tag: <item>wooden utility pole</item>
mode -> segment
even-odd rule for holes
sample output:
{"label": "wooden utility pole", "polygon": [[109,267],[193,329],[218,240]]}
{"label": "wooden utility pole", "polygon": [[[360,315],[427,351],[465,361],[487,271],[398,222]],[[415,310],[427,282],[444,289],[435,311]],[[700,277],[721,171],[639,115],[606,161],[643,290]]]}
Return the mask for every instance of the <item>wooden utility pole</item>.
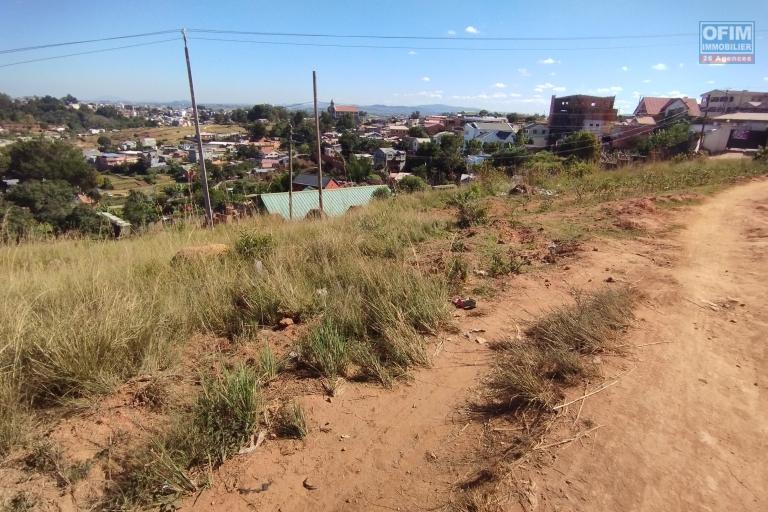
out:
{"label": "wooden utility pole", "polygon": [[293,127],[292,123],[289,123],[289,220],[293,219],[293,155]]}
{"label": "wooden utility pole", "polygon": [[194,90],[193,81],[187,39],[186,29],[182,29],[182,33],[184,44],[185,55],[189,84],[194,123],[197,142],[201,184],[207,225],[213,227],[213,215],[208,186],[207,172],[205,165],[205,158],[199,123],[199,119]]}
{"label": "wooden utility pole", "polygon": [[319,207],[322,216],[324,212],[323,201],[323,188],[322,184],[323,178],[322,169],[321,146],[321,141],[317,94],[316,73],[313,69],[313,86],[314,106],[315,122],[317,146],[317,161],[318,175]]}

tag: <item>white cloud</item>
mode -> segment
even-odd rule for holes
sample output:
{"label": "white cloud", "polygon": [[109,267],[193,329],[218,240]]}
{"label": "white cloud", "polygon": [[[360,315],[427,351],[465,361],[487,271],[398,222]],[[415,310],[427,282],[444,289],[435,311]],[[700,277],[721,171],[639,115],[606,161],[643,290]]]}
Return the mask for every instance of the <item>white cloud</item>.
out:
{"label": "white cloud", "polygon": [[507,86],[505,83],[501,82],[496,82],[494,85],[495,88],[506,88]]}
{"label": "white cloud", "polygon": [[557,75],[558,74],[554,72],[550,72],[549,75],[549,76],[553,76],[553,77]]}
{"label": "white cloud", "polygon": [[643,95],[638,91],[633,91],[632,93],[632,97],[636,99],[638,99]]}
{"label": "white cloud", "polygon": [[539,60],[538,63],[540,64],[549,65],[557,63],[560,63],[560,61],[556,61],[556,60],[550,57],[547,57],[549,58]]}
{"label": "white cloud", "polygon": [[533,90],[540,93],[546,90],[550,90],[553,92],[562,92],[566,90],[566,87],[562,86],[557,86],[551,83],[547,82],[546,83],[537,85]]}
{"label": "white cloud", "polygon": [[646,83],[651,83],[651,80],[649,79],[646,79],[642,80],[642,82],[648,84]]}
{"label": "white cloud", "polygon": [[425,82],[430,82],[430,77],[426,76],[424,76],[420,79]]}
{"label": "white cloud", "polygon": [[764,77],[763,78],[764,81],[768,81],[768,76],[766,76]]}
{"label": "white cloud", "polygon": [[684,68],[685,66],[685,64],[683,63],[679,63],[678,66],[680,68]]}
{"label": "white cloud", "polygon": [[666,94],[670,97],[689,97],[688,94],[682,92],[678,90],[672,90]]}
{"label": "white cloud", "polygon": [[623,67],[622,65],[620,69],[625,72],[627,72],[629,69],[629,67],[625,65]]}
{"label": "white cloud", "polygon": [[473,26],[471,24],[464,29],[466,33],[474,34],[478,34],[479,32],[479,30]]}
{"label": "white cloud", "polygon": [[520,75],[525,76],[531,76],[531,74],[527,68],[518,68],[517,70]]}
{"label": "white cloud", "polygon": [[[715,82],[714,80],[707,80],[706,83],[711,85],[712,84],[716,83]],[[767,81],[768,81],[768,77],[763,78]]]}
{"label": "white cloud", "polygon": [[408,53],[408,55],[417,55],[417,52],[413,50],[410,50]]}
{"label": "white cloud", "polygon": [[651,67],[651,68],[657,71],[664,71],[668,69],[667,65],[663,63],[658,63],[652,66]]}
{"label": "white cloud", "polygon": [[449,35],[456,35],[456,31],[454,30],[448,30],[447,33]]}
{"label": "white cloud", "polygon": [[623,91],[623,88],[620,86],[610,86],[608,87],[603,87],[596,89],[596,92],[600,94],[617,93]]}

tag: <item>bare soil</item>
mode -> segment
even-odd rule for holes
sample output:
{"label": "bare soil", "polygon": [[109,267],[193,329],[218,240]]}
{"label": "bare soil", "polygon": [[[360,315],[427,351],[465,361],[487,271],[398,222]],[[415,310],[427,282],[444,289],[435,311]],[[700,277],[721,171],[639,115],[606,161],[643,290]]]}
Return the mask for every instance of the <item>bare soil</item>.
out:
{"label": "bare soil", "polygon": [[[483,478],[504,480],[498,495],[487,501],[487,510],[768,510],[768,397],[765,378],[768,364],[765,336],[768,332],[768,290],[765,267],[768,242],[768,181],[754,181],[727,190],[691,209],[656,208],[646,200],[626,203],[612,215],[636,223],[641,235],[630,238],[610,238],[584,244],[573,261],[563,258],[548,268],[514,278],[504,291],[471,312],[456,311],[459,333],[434,339],[434,365],[391,390],[348,382],[338,396],[308,395],[301,400],[308,413],[311,432],[305,441],[268,441],[253,453],[232,458],[214,476],[213,486],[183,503],[184,510],[433,510],[450,509]],[[645,295],[635,325],[625,337],[629,355],[602,358],[604,378],[588,385],[590,391],[618,379],[614,385],[570,406],[530,456],[508,464],[506,473],[483,473],[484,457],[510,439],[504,433],[520,427],[506,420],[482,418],[468,412],[480,392],[492,357],[488,342],[517,335],[518,328],[552,306],[566,302],[572,288],[593,289],[613,283],[634,285]],[[572,399],[584,394],[582,389],[571,389]]]}

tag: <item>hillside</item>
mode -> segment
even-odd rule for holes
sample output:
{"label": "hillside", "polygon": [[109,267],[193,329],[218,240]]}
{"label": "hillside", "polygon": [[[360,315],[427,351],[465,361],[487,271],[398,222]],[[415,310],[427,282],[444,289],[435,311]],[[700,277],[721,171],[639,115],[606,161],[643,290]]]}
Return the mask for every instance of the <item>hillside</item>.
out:
{"label": "hillside", "polygon": [[[690,460],[717,482],[719,491],[698,486],[698,504],[738,503],[743,510],[760,510],[765,498],[748,494],[725,476],[726,465],[751,489],[765,466],[758,458],[762,420],[755,377],[766,370],[754,340],[765,317],[759,249],[765,238],[766,164],[757,160],[693,160],[605,171],[582,165],[557,175],[527,169],[525,186],[510,194],[511,178],[489,169],[472,186],[387,197],[337,218],[292,223],[264,216],[207,230],[189,224],[116,241],[67,238],[0,247],[0,369],[0,454],[0,503],[42,510],[89,508],[108,510],[177,505],[186,510],[319,509],[355,510],[433,508],[451,510],[531,510],[531,503],[555,503],[590,511],[590,488],[598,488],[609,509],[628,505],[610,475],[634,469],[632,457],[618,457],[607,470],[601,464],[644,437],[657,415],[666,417],[664,441],[678,448],[644,459],[642,476],[630,491],[635,497],[658,485],[682,508],[691,496],[669,472]],[[699,453],[736,430],[749,433],[723,464],[704,461]],[[728,382],[737,382],[745,402],[725,425]],[[735,324],[739,334],[728,347],[703,340]],[[459,308],[450,302],[455,297],[475,299],[475,307]],[[693,430],[704,415],[711,415],[705,436]],[[728,229],[728,248],[723,248],[711,238]],[[569,456],[585,473],[567,477]],[[728,362],[703,368],[695,362],[699,357]],[[726,281],[725,270],[736,271],[745,283]],[[697,385],[713,391],[713,402],[704,401]],[[672,351],[673,357],[647,357],[655,349]],[[662,381],[646,402],[644,387]],[[595,444],[596,428],[611,444]],[[715,212],[695,221],[709,207]]]}

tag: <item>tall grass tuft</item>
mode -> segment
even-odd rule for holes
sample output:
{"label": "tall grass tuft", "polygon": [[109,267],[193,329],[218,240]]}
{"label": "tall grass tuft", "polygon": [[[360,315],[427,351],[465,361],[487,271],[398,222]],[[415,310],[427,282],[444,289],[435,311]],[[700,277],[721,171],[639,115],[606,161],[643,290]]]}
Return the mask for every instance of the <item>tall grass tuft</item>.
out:
{"label": "tall grass tuft", "polygon": [[217,466],[242,447],[250,437],[260,421],[262,408],[257,375],[253,370],[245,366],[241,366],[217,376],[203,379],[203,388],[190,414],[179,416],[169,430],[151,442],[147,449],[127,461],[122,473],[108,490],[103,508],[109,510],[155,506],[173,503],[179,496],[198,490],[203,483],[193,476],[192,469],[208,464]]}
{"label": "tall grass tuft", "polygon": [[525,408],[550,409],[559,396],[559,386],[572,384],[580,378],[594,373],[594,367],[581,356],[612,349],[612,343],[633,317],[632,309],[634,302],[633,292],[629,288],[602,289],[592,294],[578,293],[574,304],[553,309],[526,330],[527,340],[520,342],[508,342],[500,345],[501,354],[488,381],[491,400],[490,409],[515,410]]}

